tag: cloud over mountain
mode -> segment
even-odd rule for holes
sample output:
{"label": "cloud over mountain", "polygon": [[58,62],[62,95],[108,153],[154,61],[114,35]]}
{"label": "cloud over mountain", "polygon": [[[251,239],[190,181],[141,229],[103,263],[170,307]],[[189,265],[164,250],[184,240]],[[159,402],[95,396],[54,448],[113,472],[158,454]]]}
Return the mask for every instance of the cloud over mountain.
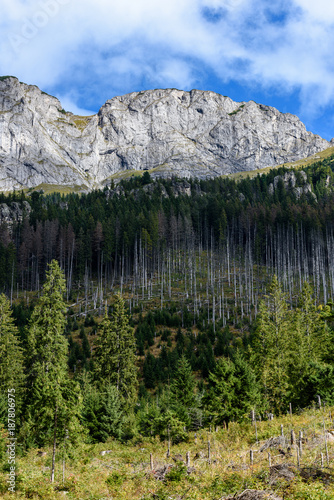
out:
{"label": "cloud over mountain", "polygon": [[334,104],[334,65],[332,54],[334,39],[334,7],[325,0],[320,0],[315,4],[309,0],[279,0],[273,4],[267,0],[174,0],[162,3],[155,0],[79,0],[2,0],[0,55],[0,73],[17,75],[21,80],[35,83],[61,96],[67,96],[69,106],[95,110],[107,99],[115,95],[143,88],[176,87],[185,89],[209,87],[208,73],[223,85],[233,80],[243,84],[287,94],[295,92],[305,113],[314,114],[324,107]]}

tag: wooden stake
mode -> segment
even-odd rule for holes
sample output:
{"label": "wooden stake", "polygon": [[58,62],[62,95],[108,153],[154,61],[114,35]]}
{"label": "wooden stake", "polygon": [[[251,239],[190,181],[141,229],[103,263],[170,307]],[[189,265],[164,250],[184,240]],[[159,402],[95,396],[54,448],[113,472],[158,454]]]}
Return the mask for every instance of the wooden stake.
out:
{"label": "wooden stake", "polygon": [[268,451],[268,459],[269,469],[271,466],[271,455]]}
{"label": "wooden stake", "polygon": [[170,456],[170,429],[168,425],[168,443],[167,458],[171,457]]}
{"label": "wooden stake", "polygon": [[299,447],[296,448],[297,452],[297,465],[299,469],[300,466],[300,460]]}
{"label": "wooden stake", "polygon": [[303,432],[301,431],[299,431],[299,444],[298,442],[299,448],[299,452],[301,458],[302,456],[302,444]]}
{"label": "wooden stake", "polygon": [[153,455],[154,454],[150,453],[150,466],[152,472],[154,470]]}
{"label": "wooden stake", "polygon": [[253,450],[250,450],[250,465],[253,466]]}
{"label": "wooden stake", "polygon": [[323,421],[324,435],[325,441],[326,457],[327,464],[329,467],[329,457],[327,441],[327,436],[326,434],[325,421],[323,417]]}
{"label": "wooden stake", "polygon": [[186,466],[189,467],[190,465],[190,454],[189,450],[186,454]]}
{"label": "wooden stake", "polygon": [[291,430],[291,445],[295,444],[295,435],[294,430]]}

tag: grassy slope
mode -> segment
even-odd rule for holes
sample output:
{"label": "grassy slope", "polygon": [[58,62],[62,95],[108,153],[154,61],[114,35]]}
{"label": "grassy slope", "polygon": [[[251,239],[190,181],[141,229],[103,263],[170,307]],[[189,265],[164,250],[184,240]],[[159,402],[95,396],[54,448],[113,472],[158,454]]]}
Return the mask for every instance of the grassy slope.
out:
{"label": "grassy slope", "polygon": [[226,176],[236,179],[241,179],[247,177],[251,178],[255,177],[259,174],[268,173],[270,170],[277,169],[284,166],[284,167],[296,169],[301,169],[312,164],[325,159],[334,154],[334,147],[332,147],[320,152],[306,158],[293,162],[281,164],[276,166],[272,166],[250,171],[239,172],[234,174],[233,173]]}
{"label": "grassy slope", "polygon": [[[292,417],[288,416],[257,423],[259,443],[255,438],[255,428],[249,423],[231,424],[228,431],[223,429],[211,433],[206,430],[199,430],[195,439],[194,433],[189,433],[187,442],[171,446],[171,458],[166,458],[167,444],[155,438],[139,440],[135,443],[123,444],[111,440],[104,444],[80,445],[72,449],[66,462],[65,485],[62,485],[62,453],[59,451],[56,472],[56,482],[53,487],[49,482],[51,459],[51,448],[45,450],[46,456],[38,455],[38,450],[30,450],[27,455],[18,459],[18,472],[17,491],[15,495],[6,493],[6,472],[0,473],[0,498],[40,498],[44,500],[62,498],[100,500],[104,499],[161,500],[173,499],[204,500],[218,499],[247,489],[272,490],[283,498],[313,500],[329,500],[334,498],[333,469],[334,441],[328,441],[329,463],[327,468],[323,426],[324,417],[327,429],[331,429],[333,424],[329,417],[329,409],[322,411],[313,409]],[[289,444],[291,428],[298,437],[299,430],[303,430],[304,438],[302,458],[298,469],[296,446],[285,457],[276,449],[270,448],[272,466],[279,464],[290,464],[295,476],[292,480],[286,481],[281,477],[269,486],[274,474],[268,463],[268,450],[260,452],[261,447],[271,436],[279,436],[282,423],[287,444]],[[154,471],[169,463],[174,467],[165,481],[158,481],[150,469],[150,453],[153,453]],[[172,457],[179,453],[185,459],[186,451],[190,451],[190,465],[195,468],[188,476],[183,465],[176,467]],[[250,466],[250,449],[254,451],[254,465]],[[211,445],[211,464],[208,460],[208,439]],[[109,454],[101,455],[102,450],[110,450]],[[324,467],[321,466],[321,453],[324,459]],[[286,453],[288,448],[281,446]],[[195,459],[197,453],[200,458]]]}

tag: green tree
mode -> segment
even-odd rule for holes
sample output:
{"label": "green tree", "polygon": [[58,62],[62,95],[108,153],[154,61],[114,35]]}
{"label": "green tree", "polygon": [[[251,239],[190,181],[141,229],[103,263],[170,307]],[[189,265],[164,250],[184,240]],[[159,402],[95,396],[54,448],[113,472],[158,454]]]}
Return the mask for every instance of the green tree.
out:
{"label": "green tree", "polygon": [[313,361],[321,359],[325,356],[330,349],[331,340],[330,336],[329,329],[321,314],[319,309],[316,308],[311,286],[306,282],[303,287],[300,297],[299,307],[296,314],[300,323],[303,327],[304,333],[303,343],[308,356],[308,361]]}
{"label": "green tree", "polygon": [[329,329],[320,312],[315,305],[311,286],[305,282],[299,300],[299,307],[291,313],[292,317],[292,326],[290,334],[290,355],[289,378],[291,389],[291,400],[296,405],[305,406],[311,402],[314,397],[314,391],[317,391],[316,386],[316,382],[321,380],[317,374],[322,371],[326,373],[326,358],[331,348],[331,341]]}
{"label": "green tree", "polygon": [[116,294],[111,317],[109,317],[107,311],[98,330],[94,363],[94,377],[99,386],[110,384],[115,386],[124,403],[131,404],[135,401],[137,393],[136,343],[134,334],[134,330],[129,324],[128,316],[126,314],[124,301],[120,294]]}
{"label": "green tree", "polygon": [[209,419],[213,421],[216,425],[227,424],[231,421],[237,420],[241,420],[255,408],[261,409],[261,396],[260,385],[256,378],[253,370],[238,350],[233,361],[229,358],[223,358],[219,359],[213,372],[209,374],[207,391],[204,397],[204,404],[208,414]]}
{"label": "green tree", "polygon": [[122,435],[124,417],[122,407],[122,402],[115,386],[107,384],[99,391],[94,384],[92,384],[87,373],[85,371],[82,376],[84,402],[82,416],[85,427],[88,429],[91,439],[97,442],[102,441],[104,443],[109,436],[120,438]]}
{"label": "green tree", "polygon": [[152,181],[150,174],[148,171],[144,171],[143,175],[142,176],[142,185],[145,185],[151,183]]}
{"label": "green tree", "polygon": [[274,276],[269,290],[269,295],[259,304],[259,312],[256,331],[253,340],[253,346],[254,350],[252,359],[253,365],[263,384],[267,401],[272,411],[282,411],[285,407],[289,398],[289,363],[291,336],[291,318],[288,314],[286,300],[276,276]]}
{"label": "green tree", "polygon": [[171,406],[177,415],[179,420],[183,421],[185,425],[189,427],[192,422],[191,416],[198,404],[195,395],[196,382],[190,364],[185,356],[182,354],[177,363],[175,373],[170,388],[170,398]]}
{"label": "green tree", "polygon": [[53,260],[49,265],[41,296],[31,316],[27,342],[28,398],[29,403],[28,410],[30,417],[29,426],[39,444],[43,444],[53,438],[53,453],[51,477],[51,481],[54,481],[54,471],[57,439],[63,437],[66,428],[70,431],[70,435],[74,435],[78,425],[78,415],[81,405],[80,392],[75,384],[69,380],[67,369],[68,343],[64,333],[66,321],[65,315],[66,305],[63,298],[66,291],[66,285],[64,275],[57,261]]}
{"label": "green tree", "polygon": [[18,330],[14,323],[10,306],[10,302],[4,294],[0,294],[0,419],[4,424],[7,419],[7,398],[8,390],[15,389],[12,392],[16,402],[15,410],[17,415],[19,415],[22,404],[25,377],[24,372],[24,364],[23,351],[20,345],[18,334]]}

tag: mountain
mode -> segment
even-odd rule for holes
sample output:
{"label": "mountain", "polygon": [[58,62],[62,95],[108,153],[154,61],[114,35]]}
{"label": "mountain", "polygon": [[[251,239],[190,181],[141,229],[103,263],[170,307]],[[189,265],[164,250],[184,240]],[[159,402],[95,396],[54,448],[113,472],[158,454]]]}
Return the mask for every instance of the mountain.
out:
{"label": "mountain", "polygon": [[329,142],[307,131],[303,123],[294,115],[281,113],[274,108],[251,102],[234,102],[229,98],[210,91],[193,90],[189,92],[172,89],[160,89],[136,92],[108,100],[95,115],[87,117],[77,116],[65,111],[58,99],[43,92],[37,87],[19,82],[16,77],[1,77],[0,82],[0,187],[2,191],[34,187],[47,184],[83,189],[102,188],[112,177],[121,176],[132,171],[149,170],[153,176],[174,176],[206,178],[276,165],[301,159],[333,146],[333,140]]}

